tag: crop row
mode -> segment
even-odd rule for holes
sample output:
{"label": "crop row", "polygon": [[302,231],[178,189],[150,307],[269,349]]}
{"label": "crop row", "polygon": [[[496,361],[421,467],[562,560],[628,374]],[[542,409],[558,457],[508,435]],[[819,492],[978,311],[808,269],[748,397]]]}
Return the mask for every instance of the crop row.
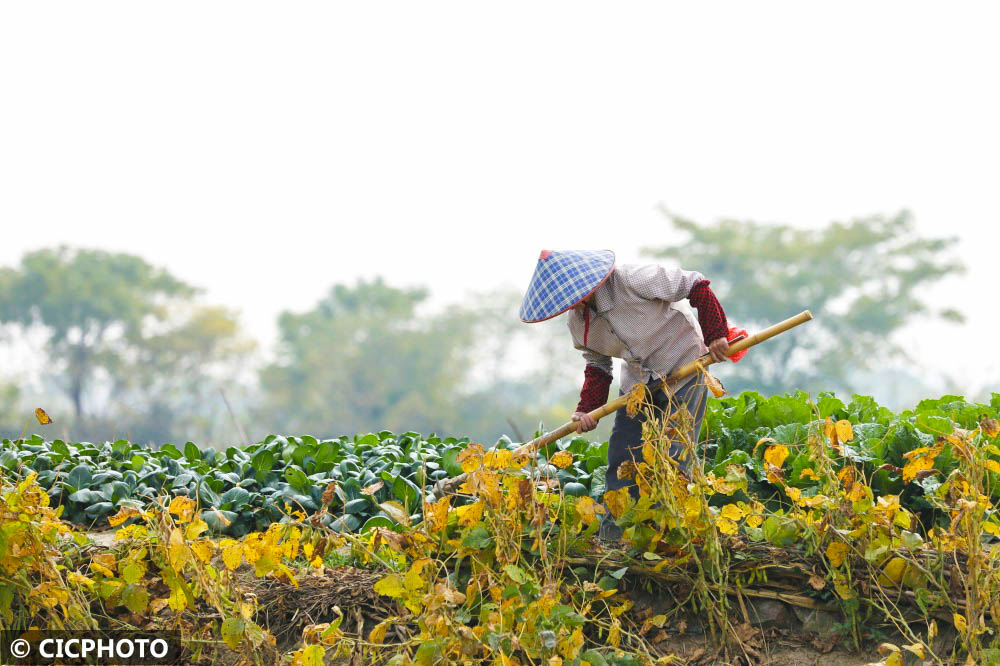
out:
{"label": "crop row", "polygon": [[[41,437],[0,441],[0,466],[17,477],[35,471],[52,504],[62,506],[63,518],[82,524],[102,524],[106,517],[127,506],[144,506],[162,494],[194,497],[205,510],[204,518],[215,532],[238,536],[263,529],[292,510],[315,513],[328,498],[323,523],[342,531],[366,530],[374,526],[396,528],[396,523],[379,505],[390,500],[400,503],[415,523],[435,481],[463,472],[456,458],[470,440],[385,431],[335,439],[271,436],[256,444],[217,450],[187,443],[181,448],[168,444],[155,449],[122,440],[99,444],[47,441]],[[895,414],[866,396],[854,396],[848,403],[823,392],[814,400],[804,392],[768,398],[749,392],[709,403],[700,452],[709,468],[721,477],[729,465],[744,465],[754,495],[780,503],[783,498],[777,487],[768,482],[761,440],[784,444],[789,451],[787,484],[810,495],[814,482],[806,443],[811,433],[840,421],[850,423],[850,439],[838,443],[838,456],[861,469],[878,494],[899,494],[904,506],[918,512],[930,508],[921,495],[933,492],[956,463],[949,436],[995,421],[1000,411],[1000,395],[994,394],[990,404],[969,403],[957,395],[922,401],[916,408]],[[607,445],[576,437],[544,449],[535,473],[556,480],[565,493],[602,499]],[[917,485],[903,483],[904,453],[942,443],[930,470],[925,470]],[[556,450],[569,450],[574,460],[564,470],[546,462]],[[505,438],[495,444],[500,449],[515,445]]]}

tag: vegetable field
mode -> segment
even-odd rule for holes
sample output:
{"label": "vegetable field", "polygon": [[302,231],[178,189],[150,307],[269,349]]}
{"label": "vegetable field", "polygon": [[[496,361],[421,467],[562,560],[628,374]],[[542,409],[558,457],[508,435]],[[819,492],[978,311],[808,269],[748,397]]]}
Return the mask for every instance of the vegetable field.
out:
{"label": "vegetable field", "polygon": [[[189,443],[152,449],[123,440],[89,445],[35,437],[2,443],[3,492],[0,501],[0,623],[4,628],[125,626],[180,629],[191,638],[188,659],[205,663],[567,664],[758,663],[777,635],[754,620],[765,602],[780,606],[818,648],[868,650],[884,663],[996,663],[1000,658],[1000,569],[993,547],[1000,533],[997,486],[1000,476],[1000,394],[984,405],[947,395],[895,414],[862,395],[845,402],[830,394],[769,397],[746,393],[710,402],[700,442],[690,441],[689,416],[682,411],[645,424],[642,457],[618,472],[636,480],[640,493],[604,492],[607,444],[574,437],[548,446],[537,459],[514,455],[508,439],[489,447],[463,439],[384,432],[322,440],[309,436],[268,437],[262,442],[218,451]],[[699,461],[685,477],[665,452],[677,437]],[[602,544],[595,536],[606,511],[626,532],[621,544]],[[436,499],[432,484],[464,472],[470,477],[456,495]],[[93,543],[93,530],[116,529],[111,545]],[[828,618],[827,629],[801,621],[801,611]],[[629,410],[650,410],[641,394],[634,395]],[[679,640],[699,636],[704,646],[688,650]]]}

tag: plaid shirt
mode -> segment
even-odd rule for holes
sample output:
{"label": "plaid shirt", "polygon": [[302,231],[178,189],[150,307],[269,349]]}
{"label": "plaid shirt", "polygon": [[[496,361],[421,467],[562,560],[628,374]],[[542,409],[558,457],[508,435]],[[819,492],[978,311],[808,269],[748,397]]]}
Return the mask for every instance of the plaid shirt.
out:
{"label": "plaid shirt", "polygon": [[568,312],[568,324],[575,348],[581,350],[588,366],[594,366],[610,376],[612,372],[612,357],[622,359],[621,389],[627,391],[637,383],[646,383],[652,378],[661,378],[683,364],[707,352],[696,323],[690,315],[672,306],[674,302],[687,298],[695,284],[705,279],[701,273],[652,265],[634,266],[616,266],[609,278],[594,294],[594,305],[588,315],[574,310]]}

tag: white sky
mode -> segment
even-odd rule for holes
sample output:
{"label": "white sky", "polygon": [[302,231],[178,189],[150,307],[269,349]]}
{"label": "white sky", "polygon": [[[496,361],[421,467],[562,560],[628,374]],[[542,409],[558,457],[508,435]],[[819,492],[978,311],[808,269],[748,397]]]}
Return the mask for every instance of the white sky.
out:
{"label": "white sky", "polygon": [[[240,308],[252,334],[271,342],[279,310],[308,308],[335,282],[382,274],[394,284],[424,284],[444,301],[504,284],[523,288],[541,248],[609,247],[628,262],[641,246],[666,242],[668,229],[654,207],[660,201],[676,212],[706,222],[725,216],[807,225],[910,208],[923,234],[960,236],[968,276],[934,293],[971,314],[966,327],[919,327],[909,332],[922,363],[977,386],[997,382],[999,362],[968,353],[993,346],[1000,319],[996,301],[1000,166],[1000,47],[997,3],[845,2],[682,3],[470,2],[259,3],[201,2],[6,2],[0,8],[0,263],[12,266],[26,250],[63,243],[133,252],[208,290],[208,299]],[[790,303],[790,314],[809,306]]]}

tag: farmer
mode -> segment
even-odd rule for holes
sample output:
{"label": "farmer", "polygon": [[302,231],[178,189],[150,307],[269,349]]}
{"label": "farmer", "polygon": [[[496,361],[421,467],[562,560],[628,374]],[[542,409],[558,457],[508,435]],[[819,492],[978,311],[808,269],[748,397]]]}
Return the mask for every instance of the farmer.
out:
{"label": "farmer", "polygon": [[[568,311],[568,324],[575,348],[581,350],[586,363],[580,400],[572,417],[581,433],[595,429],[597,422],[587,413],[606,403],[612,379],[612,357],[622,358],[620,388],[623,395],[639,382],[652,386],[680,366],[708,352],[715,362],[727,359],[730,339],[738,334],[729,328],[724,311],[702,273],[653,265],[617,265],[612,251],[542,251],[540,256],[520,310],[520,319],[527,323],[541,322]],[[627,460],[641,460],[642,413],[630,418],[624,409],[617,411],[609,442],[606,490],[628,487],[636,498],[639,492],[634,480],[618,478],[618,467]],[[705,387],[695,375],[673,390],[673,408],[685,406],[694,418],[694,436],[697,441],[707,396]],[[606,514],[599,533],[603,540],[619,540],[622,532]],[[697,311],[701,334],[691,317],[673,305],[686,298]],[[649,398],[661,412],[670,400],[662,388],[654,388]],[[691,460],[678,460],[681,449],[680,441],[673,441],[669,453],[686,472]]]}

